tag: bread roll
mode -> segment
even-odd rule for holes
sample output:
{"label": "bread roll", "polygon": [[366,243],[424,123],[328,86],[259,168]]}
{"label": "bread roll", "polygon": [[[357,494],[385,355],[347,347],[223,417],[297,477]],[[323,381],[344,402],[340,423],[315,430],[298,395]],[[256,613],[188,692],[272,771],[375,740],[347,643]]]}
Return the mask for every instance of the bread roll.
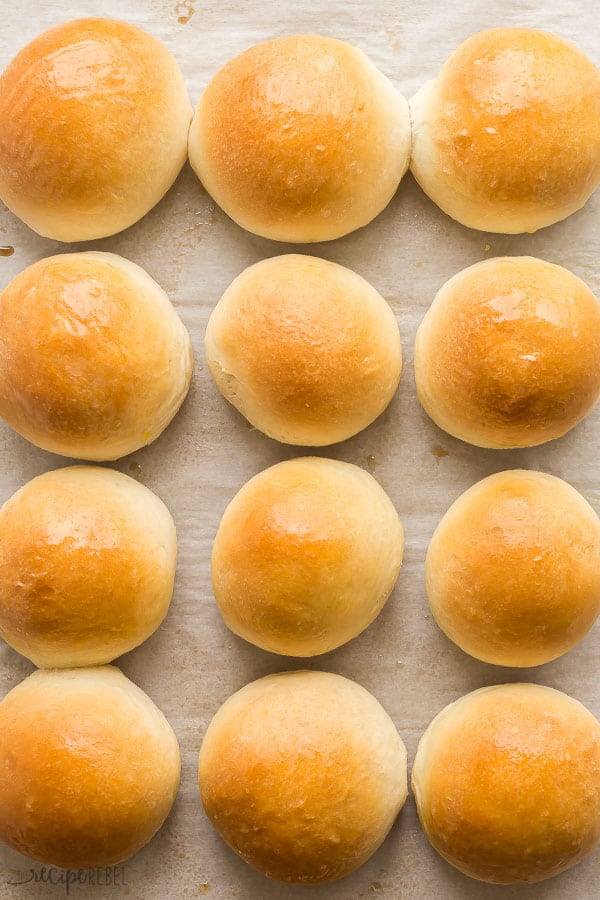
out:
{"label": "bread roll", "polygon": [[459,272],[441,288],[417,331],[414,362],[417,392],[424,409],[438,426],[454,436],[477,446],[502,449],[537,445],[562,436],[589,414],[600,396],[600,305],[585,283],[564,268],[529,257],[505,257],[486,260]]}
{"label": "bread roll", "polygon": [[177,548],[175,525],[164,503],[147,488],[124,474],[101,467],[77,466],[41,474],[23,487],[0,508],[0,636],[39,667],[59,668],[104,664],[139,645],[157,629],[167,612],[173,591]]}
{"label": "bread roll", "polygon": [[360,634],[379,614],[396,582],[403,556],[403,529],[393,504],[374,478],[359,467],[340,461],[309,457],[282,462],[253,477],[236,495],[227,508],[219,526],[212,553],[212,577],[215,596],[224,621],[233,632],[261,648],[285,655],[306,657],[330,651]]}
{"label": "bread roll", "polygon": [[179,785],[180,763],[178,742],[166,719],[146,694],[113,667],[36,672],[12,690],[0,705],[0,839],[17,851],[45,864],[72,869],[88,869],[110,866],[130,858],[155,835],[171,809]]}
{"label": "bread roll", "polygon": [[397,389],[402,367],[401,341],[395,318],[388,304],[364,279],[345,267],[309,256],[287,255],[261,261],[243,271],[231,284],[211,314],[206,333],[205,350],[210,373],[222,394],[256,427],[279,442],[308,446],[328,445],[349,438],[372,423],[386,408]]}
{"label": "bread roll", "polygon": [[465,874],[481,881],[500,884],[535,883],[559,874],[590,854],[600,841],[600,724],[581,703],[554,689],[533,684],[505,684],[479,689],[450,704],[434,718],[419,743],[412,772],[412,785],[421,824],[432,845],[449,863]]}
{"label": "bread roll", "polygon": [[367,224],[386,208],[409,164],[411,133],[408,103],[363,52],[345,42],[322,36],[293,34],[254,46],[227,63],[209,82],[196,109],[189,136],[189,156],[192,167],[211,196],[237,224],[251,232],[275,240],[291,242],[318,242],[337,238]]}
{"label": "bread roll", "polygon": [[564,654],[586,635],[600,612],[600,519],[578,491],[559,479],[536,471],[504,471],[482,480],[459,497],[444,516],[431,539],[426,561],[426,586],[432,613],[443,632],[466,652],[486,662],[506,666],[537,666]]}
{"label": "bread roll", "polygon": [[267,676],[242,688],[222,705],[207,729],[199,757],[200,795],[207,815],[223,839],[243,859],[262,874],[284,882],[317,884],[341,878],[361,866],[383,842],[406,798],[406,750],[389,716],[371,694],[354,682],[337,675],[320,672],[296,671]]}
{"label": "bread roll", "polygon": [[167,426],[186,397],[192,373],[193,361],[190,337],[163,290],[140,267],[112,253],[88,252],[54,256],[37,262],[16,276],[0,295],[0,415],[24,437],[36,445],[57,454],[90,460],[117,459],[154,441]]}
{"label": "bread roll", "polygon": [[410,102],[414,138],[410,168],[421,187],[440,208],[462,224],[480,230],[505,233],[533,232],[563,219],[582,207],[600,182],[600,72],[578,48],[558,36],[530,28],[511,27],[486,30],[467,39],[449,58],[434,81],[427,82]]}
{"label": "bread roll", "polygon": [[133,25],[105,18],[88,18],[66,22],[43,33],[24,48],[7,67],[0,80],[0,198],[10,209],[40,235],[67,242],[90,240],[120,232],[144,216],[169,189],[186,160],[188,132],[192,111],[183,77],[174,58],[160,42]]}

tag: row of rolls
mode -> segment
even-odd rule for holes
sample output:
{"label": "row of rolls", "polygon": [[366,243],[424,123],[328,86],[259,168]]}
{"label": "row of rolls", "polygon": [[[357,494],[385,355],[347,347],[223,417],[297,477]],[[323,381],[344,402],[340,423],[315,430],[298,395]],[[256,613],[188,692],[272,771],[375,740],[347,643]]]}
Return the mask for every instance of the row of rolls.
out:
{"label": "row of rolls", "polygon": [[[251,866],[269,878],[296,884],[319,884],[342,878],[366,862],[385,840],[407,798],[407,752],[395,724],[376,698],[353,680],[328,672],[297,670],[270,675],[246,685],[225,701],[208,726],[198,756],[198,787],[205,812],[226,843]],[[481,881],[502,884],[539,882],[567,870],[596,848],[600,839],[600,724],[580,702],[555,689],[530,683],[510,683],[481,688],[458,699],[437,714],[421,737],[412,766],[412,788],[423,830],[441,856],[466,875]],[[152,839],[168,815],[178,791],[181,763],[177,739],[169,723],[148,696],[113,665],[72,669],[39,669],[10,691],[0,704],[0,839],[37,861],[71,870],[105,867],[126,861]]]}
{"label": "row of rolls", "polygon": [[[74,458],[99,461],[118,459],[154,441],[171,421],[185,399],[192,378],[193,355],[190,337],[163,289],[138,266],[114,254],[90,251],[53,256],[36,262],[15,277],[2,292],[0,304],[0,416],[27,440],[49,451]],[[416,392],[426,412],[446,433],[477,446],[500,449],[534,446],[563,436],[593,410],[600,395],[600,305],[588,285],[565,268],[531,257],[497,257],[480,262],[451,277],[438,292],[417,331],[414,349]],[[246,268],[230,285],[212,311],[205,334],[205,359],[218,390],[253,426],[279,442],[307,447],[331,445],[356,435],[385,411],[397,391],[402,371],[401,335],[392,308],[366,280],[346,267],[308,255],[291,254],[269,258]]]}
{"label": "row of rolls", "polygon": [[559,36],[529,28],[495,28],[472,36],[451,55],[435,80],[426,83],[409,103],[361,50],[337,39],[312,35],[287,36],[255,45],[228,62],[210,79],[193,114],[184,79],[175,59],[161,42],[133,25],[109,19],[93,18],[66,22],[37,37],[14,58],[0,79],[0,197],[9,208],[40,234],[62,241],[91,240],[120,232],[140,219],[164,196],[188,158],[207,191],[230,217],[248,231],[279,241],[307,243],[336,239],[367,224],[387,206],[409,166],[423,189],[444,211],[466,226],[486,231],[510,233],[533,232],[567,217],[583,206],[600,181],[600,72],[581,50]]}
{"label": "row of rolls", "polygon": [[[223,619],[233,632],[264,650],[292,657],[311,657],[334,650],[363,632],[381,612],[397,581],[403,558],[404,530],[393,502],[371,474],[353,464],[310,455],[279,463],[254,476],[236,494],[224,512],[214,540],[211,566],[215,599]],[[37,476],[5,502],[0,511],[0,634],[12,647],[43,668],[103,665],[141,644],[160,625],[168,610],[173,590],[177,549],[175,526],[166,506],[148,489],[127,475],[100,466],[71,466]],[[438,525],[430,541],[425,564],[426,590],[434,617],[446,635],[473,657],[496,665],[528,667],[550,662],[576,645],[592,627],[600,609],[600,520],[580,493],[559,478],[531,470],[507,470],[483,479],[455,500]]]}

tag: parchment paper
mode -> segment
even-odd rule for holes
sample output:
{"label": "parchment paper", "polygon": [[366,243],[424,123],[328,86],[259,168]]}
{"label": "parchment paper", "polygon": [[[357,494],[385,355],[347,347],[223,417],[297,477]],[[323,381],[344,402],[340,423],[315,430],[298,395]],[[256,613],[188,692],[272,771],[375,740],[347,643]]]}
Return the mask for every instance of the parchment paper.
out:
{"label": "parchment paper", "polygon": [[[472,483],[493,472],[515,467],[537,468],[568,480],[600,511],[598,451],[600,408],[565,438],[535,449],[510,452],[478,450],[449,437],[428,421],[415,396],[411,352],[416,328],[440,285],[459,269],[492,255],[532,254],[571,268],[600,296],[600,191],[578,215],[532,236],[495,236],[468,230],[439,212],[407,175],[391,205],[369,226],[339,241],[302,247],[277,244],[243,232],[213,204],[188,166],[166,198],[137,225],[115,237],[90,244],[66,246],[37,236],[2,207],[0,211],[0,243],[16,248],[13,256],[0,258],[0,288],[30,263],[54,253],[87,248],[115,251],[143,266],[167,291],[193,337],[197,366],[189,398],[171,426],[154,445],[118,462],[115,467],[145,483],[167,503],[179,528],[179,564],[172,609],[160,630],[141,647],[117,661],[125,673],[151,696],[173,725],[182,747],[182,785],[171,816],[158,836],[112,878],[117,884],[76,884],[69,887],[70,896],[154,900],[183,897],[338,900],[375,897],[414,900],[596,899],[600,889],[600,852],[567,873],[541,885],[519,888],[485,886],[462,876],[436,856],[421,831],[411,797],[382,849],[357,873],[337,883],[313,889],[280,885],[253,872],[225,846],[203,814],[197,792],[197,756],[203,733],[220,704],[240,686],[267,673],[302,667],[329,670],[353,678],[375,694],[392,716],[413,760],[418,739],[434,715],[446,704],[474,688],[503,681],[534,680],[567,691],[600,716],[599,665],[600,623],[576,649],[551,664],[528,670],[503,669],[475,661],[456,648],[438,630],[429,613],[423,585],[423,564],[429,537],[450,503]],[[254,261],[291,250],[312,253],[354,268],[386,296],[401,326],[405,364],[399,392],[384,415],[372,427],[350,440],[319,452],[369,469],[395,502],[406,530],[405,562],[396,588],[381,616],[362,636],[334,652],[307,662],[268,654],[234,637],[221,622],[211,593],[209,564],[212,541],[225,505],[248,478],[269,465],[307,451],[277,444],[252,428],[216,393],[203,360],[203,338],[208,314],[234,276]],[[72,17],[99,14],[127,19],[160,37],[180,62],[194,105],[210,76],[228,59],[258,41],[292,32],[325,33],[362,47],[407,96],[412,95],[466,36],[487,26],[521,24],[553,30],[572,40],[600,64],[600,24],[597,3],[570,0],[434,3],[417,0],[283,3],[267,0],[246,3],[229,0],[21,0],[3,2],[0,20],[0,67],[4,67],[22,45],[46,28]],[[35,475],[70,462],[31,446],[0,421],[0,502]],[[0,899],[64,897],[66,885],[42,883],[42,866],[0,846]],[[3,644],[0,648],[0,692],[1,696],[32,671],[33,666]]]}

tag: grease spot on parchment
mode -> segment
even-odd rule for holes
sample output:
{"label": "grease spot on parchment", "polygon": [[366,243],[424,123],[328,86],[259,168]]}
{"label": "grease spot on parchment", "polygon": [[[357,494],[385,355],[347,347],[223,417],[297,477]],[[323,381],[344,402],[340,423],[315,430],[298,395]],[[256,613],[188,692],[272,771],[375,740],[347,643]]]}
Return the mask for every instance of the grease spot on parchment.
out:
{"label": "grease spot on parchment", "polygon": [[394,26],[385,28],[385,33],[390,46],[393,50],[397,52],[401,49],[401,34],[400,36],[401,26],[399,25],[394,25]]}
{"label": "grease spot on parchment", "polygon": [[188,23],[195,13],[195,8],[193,0],[182,0],[182,2],[177,2],[175,5],[174,10],[178,23],[184,25]]}

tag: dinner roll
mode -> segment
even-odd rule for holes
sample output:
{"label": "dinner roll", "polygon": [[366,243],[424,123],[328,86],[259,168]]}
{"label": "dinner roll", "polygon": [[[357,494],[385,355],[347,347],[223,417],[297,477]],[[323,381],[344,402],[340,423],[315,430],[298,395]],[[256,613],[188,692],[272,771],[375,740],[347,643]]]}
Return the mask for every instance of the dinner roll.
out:
{"label": "dinner roll", "polygon": [[430,843],[449,863],[471,878],[498,884],[534,883],[555,876],[585,858],[600,841],[600,724],[581,703],[554,689],[533,684],[505,684],[479,689],[450,704],[434,718],[419,743],[412,772],[412,786],[421,823]]}
{"label": "dinner roll", "polygon": [[279,463],[255,476],[238,492],[225,511],[216,536],[212,554],[212,574],[214,593],[223,619],[233,632],[263,649],[287,655],[306,657],[330,651],[360,634],[378,615],[396,583],[403,556],[403,529],[395,509],[387,495],[371,475],[353,464],[308,456]]}
{"label": "dinner roll", "polygon": [[565,653],[586,635],[600,611],[600,519],[576,489],[557,478],[539,472],[518,470],[498,473],[480,481],[456,500],[440,522],[432,538],[426,558],[426,586],[432,613],[443,632],[466,652],[486,662],[506,666],[533,666],[543,664]]}
{"label": "dinner roll", "polygon": [[0,415],[19,433],[37,446],[55,453],[87,460],[107,460],[119,458],[154,441],[170,422],[186,396],[191,378],[193,361],[190,337],[163,290],[140,267],[112,253],[88,252],[54,256],[35,263],[16,276],[0,295]]}
{"label": "dinner roll", "polygon": [[186,159],[188,133],[192,110],[183,78],[174,58],[158,40],[136,27],[107,18],[88,18],[65,22],[39,36],[18,53],[0,78],[0,199],[38,234],[62,241],[82,241],[103,237],[123,230],[144,216],[163,196],[175,180]]}
{"label": "dinner roll", "polygon": [[237,224],[251,232],[275,240],[291,242],[315,242],[335,239],[367,224],[388,205],[409,165],[411,134],[408,103],[362,51],[340,40],[314,35],[284,36],[252,47],[222,67],[207,85],[196,109],[189,135],[189,156],[192,167],[211,196]]}
{"label": "dinner roll", "polygon": [[477,446],[492,448],[511,448],[537,445],[564,435],[590,412],[600,396],[600,305],[588,287],[578,278],[564,268],[529,257],[503,257],[480,262],[455,275],[441,288],[417,331],[414,362],[417,392],[423,407],[437,425],[452,435]]}
{"label": "dinner roll", "polygon": [[411,170],[421,187],[442,210],[464,225],[484,231],[507,233],[533,232],[563,219],[582,207],[600,182],[600,72],[580,49],[558,36],[530,28],[506,27],[484,31],[469,38],[450,57],[435,80],[425,84],[410,103],[413,126]]}
{"label": "dinner roll", "polygon": [[110,866],[128,859],[155,835],[171,809],[178,787],[180,772],[179,746],[170,725],[148,696],[113,666],[83,669],[37,671],[11,691],[0,704],[0,839],[14,849],[40,862],[70,869],[87,869]]}
{"label": "dinner roll", "polygon": [[173,591],[177,548],[175,526],[166,506],[151,491],[128,476],[104,467],[76,466],[45,473],[31,480],[0,508],[0,636],[38,666],[57,668],[96,665],[107,662],[139,645],[157,629],[167,612]]}
{"label": "dinner roll", "polygon": [[254,426],[280,442],[309,446],[328,445],[349,438],[373,422],[389,404],[398,386],[402,365],[401,341],[398,327],[390,307],[377,291],[356,273],[337,264],[310,256],[286,255],[261,261],[243,271],[230,285],[210,316],[204,345],[209,370],[219,390]]}
{"label": "dinner roll", "polygon": [[270,878],[292,883],[317,884],[341,878],[361,866],[382,844],[407,796],[407,753],[391,719],[373,696],[357,684],[338,675],[311,671],[297,671],[270,675],[244,687],[224,702],[207,729],[199,756],[200,795],[207,815],[226,843],[251,866]]}

